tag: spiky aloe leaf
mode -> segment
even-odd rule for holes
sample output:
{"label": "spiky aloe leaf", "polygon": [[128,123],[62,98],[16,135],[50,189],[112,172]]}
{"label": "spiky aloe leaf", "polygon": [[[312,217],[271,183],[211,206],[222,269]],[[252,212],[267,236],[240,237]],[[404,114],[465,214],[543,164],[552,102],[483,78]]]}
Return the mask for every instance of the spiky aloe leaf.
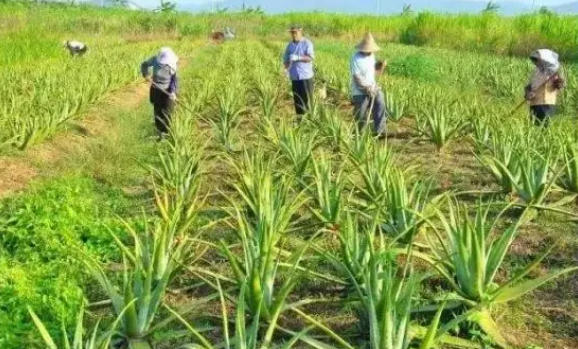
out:
{"label": "spiky aloe leaf", "polygon": [[571,267],[555,272],[549,274],[539,278],[527,281],[517,285],[505,288],[500,289],[496,294],[492,300],[496,303],[504,303],[518,298],[536,289],[542,285],[565,274],[578,270],[578,267]]}
{"label": "spiky aloe leaf", "polygon": [[34,323],[41,335],[45,343],[49,349],[58,349],[57,345],[54,342],[48,331],[42,322],[30,307],[28,307],[28,311],[33,320]]}
{"label": "spiky aloe leaf", "polygon": [[474,313],[470,316],[469,320],[477,323],[480,327],[487,335],[491,337],[494,342],[505,349],[511,348],[508,342],[502,335],[498,325],[496,324],[491,315],[487,309],[483,309]]}

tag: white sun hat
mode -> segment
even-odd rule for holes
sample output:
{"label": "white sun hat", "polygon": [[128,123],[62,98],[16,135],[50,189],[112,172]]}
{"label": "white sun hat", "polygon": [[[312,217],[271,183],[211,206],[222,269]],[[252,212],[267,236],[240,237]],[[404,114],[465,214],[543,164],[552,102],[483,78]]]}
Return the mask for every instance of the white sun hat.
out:
{"label": "white sun hat", "polygon": [[547,49],[540,49],[533,52],[530,57],[542,61],[545,69],[552,73],[557,73],[560,68],[559,55],[555,52],[551,50]]}
{"label": "white sun hat", "polygon": [[157,58],[158,62],[162,65],[167,65],[172,69],[175,71],[177,70],[177,64],[179,60],[178,56],[175,53],[171,48],[167,47],[162,47],[159,52]]}

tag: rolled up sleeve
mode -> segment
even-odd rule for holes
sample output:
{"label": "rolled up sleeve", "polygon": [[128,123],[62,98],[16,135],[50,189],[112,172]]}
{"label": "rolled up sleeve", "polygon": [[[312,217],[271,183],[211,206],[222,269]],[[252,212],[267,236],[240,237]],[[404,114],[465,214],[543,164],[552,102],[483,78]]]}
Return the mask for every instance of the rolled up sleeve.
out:
{"label": "rolled up sleeve", "polygon": [[151,58],[141,63],[141,73],[143,77],[145,77],[149,76],[149,70],[154,64],[156,57],[151,57]]}
{"label": "rolled up sleeve", "polygon": [[171,77],[171,78],[168,90],[169,93],[177,93],[178,83],[178,81],[177,74],[173,74]]}
{"label": "rolled up sleeve", "polygon": [[307,41],[307,44],[305,50],[305,55],[309,56],[312,59],[316,58],[315,57],[314,50],[314,46],[312,42],[311,41]]}
{"label": "rolled up sleeve", "polygon": [[288,64],[289,62],[290,50],[290,46],[289,44],[286,48],[285,52],[284,53],[283,59],[283,63]]}

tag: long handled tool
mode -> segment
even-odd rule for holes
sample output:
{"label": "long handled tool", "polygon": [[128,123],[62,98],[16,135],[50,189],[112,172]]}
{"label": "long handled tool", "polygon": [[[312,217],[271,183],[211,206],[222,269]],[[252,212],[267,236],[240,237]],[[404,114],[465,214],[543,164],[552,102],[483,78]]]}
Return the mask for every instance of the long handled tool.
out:
{"label": "long handled tool", "polygon": [[[164,94],[170,98],[171,96],[171,94],[169,93],[159,85],[155,83],[152,79],[148,80],[147,78],[147,81],[150,81],[151,85],[155,87],[156,89],[160,91]],[[181,107],[184,107],[188,112],[193,113],[195,112],[189,108],[186,104],[181,102],[177,99],[174,99],[175,104],[176,104]]]}
{"label": "long handled tool", "polygon": [[[379,73],[376,83],[378,91],[377,90],[376,95],[372,95],[371,98],[371,102],[370,107],[365,118],[366,118],[365,122],[366,126],[369,122],[370,117],[373,113],[374,105],[375,107],[375,101],[377,97],[377,93],[379,93],[379,84],[383,75],[384,75],[384,63],[382,62],[377,62],[376,64],[376,68],[380,66]],[[379,130],[375,130],[376,132]]]}

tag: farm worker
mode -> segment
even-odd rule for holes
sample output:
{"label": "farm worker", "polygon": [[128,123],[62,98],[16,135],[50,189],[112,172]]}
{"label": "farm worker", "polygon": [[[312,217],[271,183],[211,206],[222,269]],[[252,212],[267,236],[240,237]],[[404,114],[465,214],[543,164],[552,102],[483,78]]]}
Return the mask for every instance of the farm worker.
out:
{"label": "farm worker", "polygon": [[229,27],[225,27],[224,30],[223,35],[224,33],[224,40],[230,41],[228,40],[233,40],[235,37],[233,30]]}
{"label": "farm worker", "polygon": [[284,66],[292,83],[292,89],[296,114],[297,114],[300,122],[301,117],[309,110],[314,88],[314,74],[313,69],[314,51],[314,47],[311,41],[303,37],[302,27],[298,25],[293,25],[290,29],[292,40],[287,46],[284,55]]}
{"label": "farm worker", "polygon": [[74,40],[70,41],[65,41],[62,46],[68,50],[71,56],[81,56],[85,54],[88,50],[88,46],[81,42],[79,41]]}
{"label": "farm worker", "polygon": [[356,47],[357,51],[353,56],[350,62],[352,94],[352,103],[354,107],[354,116],[360,129],[364,128],[371,113],[374,126],[374,131],[377,136],[382,136],[385,134],[387,110],[386,111],[385,96],[378,84],[376,79],[381,73],[385,66],[385,62],[381,63],[376,63],[375,52],[381,50],[370,33],[367,33],[364,38]]}
{"label": "farm worker", "polygon": [[531,53],[530,58],[536,67],[531,78],[529,83],[525,88],[525,97],[530,105],[530,110],[536,125],[548,125],[549,119],[555,112],[558,92],[565,87],[565,81],[562,74],[558,54],[548,49],[541,49]]}
{"label": "farm worker", "polygon": [[[166,136],[169,131],[170,122],[176,99],[177,85],[177,64],[179,59],[172,49],[167,47],[163,47],[156,56],[154,56],[141,64],[141,73],[144,78],[151,82],[150,95],[150,101],[154,108],[154,115],[155,125],[160,137]],[[149,76],[151,66],[152,68],[152,80]]]}

